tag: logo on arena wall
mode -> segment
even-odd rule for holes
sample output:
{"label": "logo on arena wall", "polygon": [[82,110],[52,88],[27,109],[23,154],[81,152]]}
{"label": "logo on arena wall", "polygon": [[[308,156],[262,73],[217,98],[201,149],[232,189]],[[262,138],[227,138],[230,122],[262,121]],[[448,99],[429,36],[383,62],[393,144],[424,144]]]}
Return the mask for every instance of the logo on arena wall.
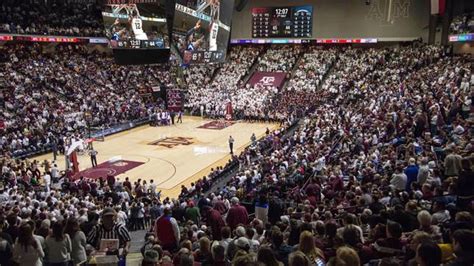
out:
{"label": "logo on arena wall", "polygon": [[383,24],[391,24],[395,23],[399,19],[409,18],[410,14],[411,0],[375,0],[371,2],[368,13],[365,18],[369,20],[374,20],[378,21]]}
{"label": "logo on arena wall", "polygon": [[150,141],[149,145],[155,145],[165,147],[170,149],[176,147],[180,145],[184,145],[185,146],[190,145],[194,143],[193,138],[189,137],[167,137],[151,142]]}
{"label": "logo on arena wall", "polygon": [[255,72],[251,78],[248,82],[251,86],[259,85],[262,86],[274,86],[278,88],[279,89],[283,85],[286,75],[286,73],[282,72]]}

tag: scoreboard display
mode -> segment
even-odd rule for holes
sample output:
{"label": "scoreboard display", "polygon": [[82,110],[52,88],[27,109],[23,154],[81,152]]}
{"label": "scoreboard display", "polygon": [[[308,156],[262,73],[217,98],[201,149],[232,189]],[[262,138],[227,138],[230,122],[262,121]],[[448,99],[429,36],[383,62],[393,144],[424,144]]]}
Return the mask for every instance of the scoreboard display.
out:
{"label": "scoreboard display", "polygon": [[252,8],[252,38],[312,38],[312,16],[313,10],[312,6],[293,6],[291,7],[266,7]]}

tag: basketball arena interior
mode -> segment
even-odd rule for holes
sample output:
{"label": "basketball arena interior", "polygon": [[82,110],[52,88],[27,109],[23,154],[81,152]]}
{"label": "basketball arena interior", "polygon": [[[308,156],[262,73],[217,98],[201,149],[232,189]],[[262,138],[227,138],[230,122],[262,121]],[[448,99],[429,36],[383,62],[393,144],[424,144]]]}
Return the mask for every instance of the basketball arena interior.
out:
{"label": "basketball arena interior", "polygon": [[413,266],[474,266],[474,106],[474,0],[459,0],[0,0],[0,266],[140,265],[217,266],[359,266]]}

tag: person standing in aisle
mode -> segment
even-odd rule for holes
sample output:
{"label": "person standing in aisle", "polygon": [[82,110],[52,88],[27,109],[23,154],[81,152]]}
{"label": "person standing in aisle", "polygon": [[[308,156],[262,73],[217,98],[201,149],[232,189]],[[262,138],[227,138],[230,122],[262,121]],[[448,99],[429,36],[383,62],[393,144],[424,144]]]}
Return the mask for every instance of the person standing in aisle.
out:
{"label": "person standing in aisle", "polygon": [[182,123],[182,119],[183,113],[181,110],[178,112],[178,116],[177,123]]}
{"label": "person standing in aisle", "polygon": [[176,114],[174,110],[171,110],[170,112],[171,124],[173,125],[175,124],[175,120]]}
{"label": "person standing in aisle", "polygon": [[230,136],[228,142],[229,142],[230,154],[234,155],[233,154],[233,150],[234,138],[233,140],[232,136]]}
{"label": "person standing in aisle", "polygon": [[97,165],[97,160],[96,155],[99,153],[94,149],[92,148],[90,152],[89,152],[91,160],[92,166],[92,167],[96,167]]}

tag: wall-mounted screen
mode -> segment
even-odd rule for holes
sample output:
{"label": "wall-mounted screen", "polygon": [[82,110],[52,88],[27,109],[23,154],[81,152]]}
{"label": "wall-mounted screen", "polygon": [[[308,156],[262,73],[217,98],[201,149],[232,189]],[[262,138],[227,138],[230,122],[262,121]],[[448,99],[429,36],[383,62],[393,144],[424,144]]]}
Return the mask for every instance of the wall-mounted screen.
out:
{"label": "wall-mounted screen", "polygon": [[252,8],[252,38],[312,38],[312,33],[313,7],[308,5],[304,6],[268,7],[262,7]]}

